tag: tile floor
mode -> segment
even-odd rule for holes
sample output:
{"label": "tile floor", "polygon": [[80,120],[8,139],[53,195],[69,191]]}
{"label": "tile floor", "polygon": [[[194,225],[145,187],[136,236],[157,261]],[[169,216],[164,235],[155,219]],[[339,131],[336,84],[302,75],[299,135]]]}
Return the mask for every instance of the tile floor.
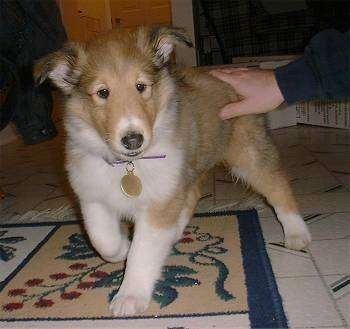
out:
{"label": "tile floor", "polygon": [[[350,324],[350,131],[306,126],[297,126],[272,131],[273,137],[280,150],[282,158],[305,220],[308,224],[313,235],[313,241],[306,252],[289,251],[278,245],[283,241],[282,230],[275,219],[274,213],[258,196],[239,184],[234,184],[221,168],[216,168],[210,177],[197,210],[223,209],[228,207],[239,209],[254,207],[258,209],[268,250],[288,317],[292,328],[349,328]],[[1,222],[15,222],[33,220],[43,220],[72,218],[76,201],[66,181],[63,166],[63,157],[62,138],[58,137],[51,141],[32,146],[25,146],[19,141],[1,147],[0,158],[1,162],[0,185],[7,197],[0,201],[0,214]]]}

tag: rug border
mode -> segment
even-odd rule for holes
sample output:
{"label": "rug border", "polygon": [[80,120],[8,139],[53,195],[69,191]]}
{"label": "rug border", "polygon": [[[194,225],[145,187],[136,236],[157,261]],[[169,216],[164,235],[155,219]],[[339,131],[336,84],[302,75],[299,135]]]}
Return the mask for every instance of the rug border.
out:
{"label": "rug border", "polygon": [[[227,315],[236,314],[249,314],[249,318],[251,323],[251,328],[288,328],[287,320],[283,308],[282,301],[267,253],[258,215],[255,209],[234,211],[236,210],[195,213],[192,217],[237,216],[238,220],[241,244],[241,249],[248,293],[248,299],[249,311],[209,313],[203,314],[186,314],[154,316],[146,316],[122,317],[117,319],[123,320],[130,319],[175,318]],[[1,224],[0,228],[15,227],[55,226],[45,238],[18,266],[1,284],[0,292],[4,289],[9,282],[30,260],[58,229],[60,226],[82,223],[78,220],[72,221],[62,221],[33,223]],[[0,322],[53,321],[78,321],[87,318],[52,318],[0,319]],[[87,320],[110,320],[115,319],[114,317],[94,317]],[[253,242],[256,248],[249,248]],[[256,298],[266,296],[266,291],[268,298]],[[255,276],[260,276],[257,282]]]}
{"label": "rug border", "polygon": [[[243,214],[238,216],[241,242],[241,249],[243,257],[244,268],[247,269],[246,274],[246,284],[248,289],[248,302],[249,308],[255,311],[249,313],[252,328],[289,328],[288,321],[283,306],[282,298],[279,292],[276,279],[272,267],[270,259],[268,255],[257,211],[255,209],[251,214],[256,218],[253,221],[246,218],[247,214]],[[250,249],[247,244],[247,240],[256,245],[256,248]],[[268,289],[268,300],[261,297],[266,295]],[[259,272],[259,280],[256,280],[255,276]],[[257,264],[257,259],[261,261],[261,264]],[[247,275],[248,271],[251,275]],[[263,283],[261,278],[264,278]]]}
{"label": "rug border", "polygon": [[[251,328],[289,328],[287,318],[284,311],[282,298],[279,292],[276,280],[268,254],[259,219],[258,212],[254,209],[245,210],[231,211],[231,210],[194,214],[193,218],[203,216],[203,217],[236,215],[238,219],[241,244],[242,257],[245,274],[248,293],[249,318],[251,323]],[[268,299],[261,298],[267,295]],[[251,249],[252,244],[256,247]]]}
{"label": "rug border", "polygon": [[[50,225],[40,225],[41,226],[52,226],[52,228],[46,235],[33,249],[16,267],[1,283],[0,281],[0,293],[4,290],[7,285],[17,274],[32,258],[41,248],[55,233],[60,227],[61,226],[57,224],[54,224]],[[5,227],[5,225],[0,225],[0,228],[14,227],[18,227],[18,226],[7,226],[7,223]],[[25,226],[19,226],[21,227],[28,227],[32,226],[33,225],[23,225]],[[34,225],[36,227],[39,225]]]}

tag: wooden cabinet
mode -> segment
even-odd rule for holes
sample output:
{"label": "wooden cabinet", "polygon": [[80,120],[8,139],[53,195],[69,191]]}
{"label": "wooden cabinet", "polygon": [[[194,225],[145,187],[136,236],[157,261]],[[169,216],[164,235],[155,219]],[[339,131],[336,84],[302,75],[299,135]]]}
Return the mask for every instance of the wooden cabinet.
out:
{"label": "wooden cabinet", "polygon": [[110,0],[111,12],[112,26],[115,27],[130,28],[135,27],[141,25],[167,25],[171,23],[171,11],[170,0],[136,0],[132,1],[126,0]]}
{"label": "wooden cabinet", "polygon": [[131,28],[143,25],[171,25],[171,5],[170,0],[58,0],[62,16],[63,22],[70,40],[85,42],[97,34],[108,30],[112,28]]}

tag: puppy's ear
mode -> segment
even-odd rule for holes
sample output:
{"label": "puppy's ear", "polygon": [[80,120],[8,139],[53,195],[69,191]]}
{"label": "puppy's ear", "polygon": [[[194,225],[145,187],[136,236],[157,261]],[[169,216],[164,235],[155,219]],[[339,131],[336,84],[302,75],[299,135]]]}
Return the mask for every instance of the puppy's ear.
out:
{"label": "puppy's ear", "polygon": [[170,27],[154,27],[150,28],[148,37],[151,46],[155,57],[155,62],[157,66],[161,66],[165,63],[169,61],[171,54],[176,44],[177,45],[190,47],[194,47],[184,28],[180,28]]}
{"label": "puppy's ear", "polygon": [[51,80],[51,82],[66,94],[70,94],[72,90],[78,83],[81,73],[80,67],[85,57],[85,53],[83,48],[81,45],[74,43],[67,43],[62,49],[36,61],[34,68],[34,77],[36,84],[41,84],[47,79]]}

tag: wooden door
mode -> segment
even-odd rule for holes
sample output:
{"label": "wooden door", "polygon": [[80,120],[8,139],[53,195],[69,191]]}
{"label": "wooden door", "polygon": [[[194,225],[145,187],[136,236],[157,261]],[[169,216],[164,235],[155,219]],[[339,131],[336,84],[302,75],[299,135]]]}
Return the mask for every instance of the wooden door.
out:
{"label": "wooden door", "polygon": [[171,5],[170,0],[110,0],[112,26],[115,28],[133,28],[142,25],[171,25]]}
{"label": "wooden door", "polygon": [[69,40],[75,41],[86,42],[94,36],[100,33],[108,30],[112,28],[109,0],[59,0],[63,23],[67,32]]}
{"label": "wooden door", "polygon": [[171,5],[170,0],[58,0],[62,16],[63,22],[67,32],[69,40],[75,41],[86,42],[97,34],[108,30],[112,28],[133,28],[142,25],[171,25]]}
{"label": "wooden door", "polygon": [[148,0],[148,12],[146,16],[146,25],[170,25],[172,21],[171,16],[171,5],[170,0]]}

